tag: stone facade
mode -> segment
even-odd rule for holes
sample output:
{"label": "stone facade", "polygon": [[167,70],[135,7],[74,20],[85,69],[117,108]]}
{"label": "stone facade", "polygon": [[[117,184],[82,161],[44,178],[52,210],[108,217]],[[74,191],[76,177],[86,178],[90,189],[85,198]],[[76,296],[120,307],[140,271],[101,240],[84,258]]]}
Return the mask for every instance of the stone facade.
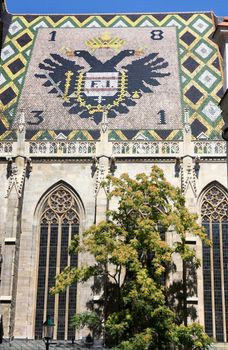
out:
{"label": "stone facade", "polygon": [[[200,14],[124,15],[124,16],[6,16],[5,23],[9,21],[9,29],[2,50],[1,91],[0,180],[0,242],[2,247],[2,274],[1,275],[0,307],[3,315],[5,336],[34,339],[38,317],[37,294],[43,292],[39,280],[41,255],[42,227],[50,227],[42,221],[46,203],[50,203],[52,194],[59,189],[67,192],[70,199],[75,202],[80,235],[85,229],[105,218],[105,211],[107,207],[106,193],[100,188],[100,183],[109,172],[117,176],[127,171],[133,177],[139,172],[149,173],[152,165],[157,164],[163,170],[168,181],[183,190],[188,208],[200,216],[205,193],[213,186],[223,193],[226,206],[227,187],[226,143],[222,139],[220,133],[223,122],[217,105],[222,95],[221,60],[217,45],[210,39],[215,28],[215,17],[210,13],[199,13]],[[160,60],[155,64],[157,72],[171,74],[165,78],[168,84],[162,84],[162,78],[149,92],[150,82],[135,74],[124,95],[119,95],[115,80],[124,72],[124,66],[129,77],[135,61],[140,60],[140,67],[154,59]],[[71,77],[68,73],[73,66],[84,63],[75,57],[75,50],[86,51],[85,43],[93,45],[98,42],[98,52],[90,51],[90,60],[86,54],[87,63],[90,62],[84,73],[85,81],[82,85],[83,90],[86,83],[89,93],[85,90],[76,98],[73,91],[73,98],[68,91],[71,89],[70,80],[62,80],[59,77],[64,70],[67,79]],[[197,294],[187,301],[197,309],[197,318],[202,325],[205,325],[205,302],[203,267],[198,271]],[[161,57],[156,58],[149,55],[155,50],[148,40],[161,40],[167,34],[173,37],[175,31],[176,42],[172,42],[172,60],[169,61],[169,48],[167,43],[161,48]],[[93,297],[89,283],[77,286],[76,312],[85,310],[86,302]],[[74,45],[72,35],[82,32],[83,40],[78,47],[68,48],[67,46],[61,51],[60,43],[56,43],[58,34],[66,33],[72,47]],[[137,60],[127,57],[124,65],[104,68],[104,64],[126,51],[138,52]],[[221,317],[224,322],[228,316],[225,311],[227,289],[222,280]],[[55,264],[58,272],[60,268],[61,250],[57,243]],[[193,237],[188,237],[202,259],[202,247]],[[78,255],[78,264],[89,263],[91,257],[87,255]],[[55,321],[58,323],[58,307],[62,303],[58,297],[55,298]],[[216,338],[216,311],[212,311],[213,327],[212,334]],[[100,69],[93,70],[92,60],[100,60]],[[62,66],[60,74],[49,69],[56,64]],[[63,237],[63,229],[53,221],[53,227],[58,227],[58,237]],[[155,108],[160,120],[149,119]],[[50,41],[45,52],[44,36],[48,34]],[[143,32],[144,47],[136,47]],[[44,306],[48,310],[47,292],[44,292]],[[222,331],[222,341],[227,342],[226,330]],[[168,123],[165,119],[167,107],[171,118]],[[169,240],[172,245],[176,234],[170,233]],[[113,50],[111,38],[115,38],[115,45],[121,45]],[[105,88],[108,94],[98,93],[98,88]],[[67,338],[69,332],[65,329],[61,337]],[[52,232],[47,233],[51,247]],[[73,227],[73,221],[68,220],[67,227]],[[94,106],[95,96],[101,105]],[[45,258],[51,267],[51,256]],[[63,209],[53,210],[56,216]],[[164,65],[164,72],[156,64]],[[86,105],[80,104],[83,96]],[[61,336],[55,331],[55,339]],[[138,41],[133,45],[135,35]],[[129,37],[130,27],[134,27]],[[172,80],[176,88],[172,90]],[[222,270],[226,263],[223,259]],[[104,33],[110,27],[109,34]],[[118,94],[113,100],[112,94]],[[160,90],[156,92],[156,85]],[[76,334],[80,338],[83,334]]]}
{"label": "stone facade", "polygon": [[[140,172],[149,173],[152,165],[157,164],[164,172],[168,181],[174,185],[182,188],[186,196],[187,204],[191,211],[200,213],[201,198],[206,186],[214,181],[226,187],[227,169],[223,141],[219,141],[222,153],[216,154],[199,154],[194,152],[194,142],[188,140],[188,133],[179,146],[189,150],[188,152],[180,151],[175,154],[158,154],[157,156],[145,153],[132,155],[118,154],[113,155],[112,143],[107,140],[106,131],[96,148],[96,152],[92,157],[87,154],[68,157],[60,152],[54,157],[50,154],[46,156],[35,156],[29,152],[19,155],[16,149],[18,143],[12,143],[16,153],[11,153],[12,163],[8,155],[1,162],[1,171],[2,185],[1,190],[2,204],[2,251],[3,257],[1,287],[1,302],[2,312],[4,316],[5,334],[9,332],[10,317],[14,317],[14,328],[13,332],[14,336],[20,338],[34,338],[34,327],[37,284],[37,269],[39,249],[39,222],[40,206],[45,195],[54,186],[60,183],[74,189],[76,195],[82,203],[82,211],[80,215],[80,228],[81,232],[92,224],[103,219],[107,203],[105,194],[99,188],[99,182],[110,170],[110,165],[113,161],[115,165],[115,177],[127,171],[131,177]],[[198,294],[196,298],[198,302],[198,313],[199,321],[204,324],[202,271],[198,271]],[[86,302],[91,296],[90,288],[83,285],[78,287],[77,301],[77,312],[83,310]],[[14,163],[18,169],[13,182],[9,176],[7,180],[7,170]],[[24,169],[29,166],[30,170],[29,176],[23,176]],[[88,256],[79,258],[79,263],[88,260]],[[93,175],[93,166],[96,158],[96,171]],[[196,164],[201,166],[196,177]],[[201,256],[201,245],[196,248]],[[179,175],[176,168],[178,162],[180,168]],[[21,182],[22,182],[22,191],[18,193]],[[146,142],[137,140],[137,144]],[[201,141],[202,147],[207,143]]]}

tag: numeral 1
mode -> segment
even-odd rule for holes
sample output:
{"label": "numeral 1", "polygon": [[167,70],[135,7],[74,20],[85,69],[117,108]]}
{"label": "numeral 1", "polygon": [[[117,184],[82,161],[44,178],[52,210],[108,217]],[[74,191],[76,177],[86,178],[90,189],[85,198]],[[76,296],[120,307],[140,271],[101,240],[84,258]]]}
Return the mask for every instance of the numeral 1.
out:
{"label": "numeral 1", "polygon": [[160,119],[159,124],[166,124],[166,115],[164,110],[161,110],[156,114],[160,115]]}
{"label": "numeral 1", "polygon": [[49,33],[50,37],[49,41],[55,41],[56,35],[56,31],[51,31],[53,32]]}

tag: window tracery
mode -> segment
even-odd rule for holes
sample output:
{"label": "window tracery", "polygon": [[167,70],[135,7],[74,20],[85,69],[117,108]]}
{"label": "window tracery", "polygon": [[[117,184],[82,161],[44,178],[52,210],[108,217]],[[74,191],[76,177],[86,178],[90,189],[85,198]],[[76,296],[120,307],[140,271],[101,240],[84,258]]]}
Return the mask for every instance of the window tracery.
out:
{"label": "window tracery", "polygon": [[227,221],[228,219],[228,199],[226,195],[221,189],[214,185],[205,193],[201,209],[202,221],[218,221],[216,220]]}
{"label": "window tracery", "polygon": [[78,209],[75,200],[70,192],[61,186],[61,187],[54,191],[48,198],[44,206],[43,213],[41,219],[41,223],[45,224],[46,223],[58,223],[59,221],[67,223],[72,223],[76,224],[79,220],[78,213]]}

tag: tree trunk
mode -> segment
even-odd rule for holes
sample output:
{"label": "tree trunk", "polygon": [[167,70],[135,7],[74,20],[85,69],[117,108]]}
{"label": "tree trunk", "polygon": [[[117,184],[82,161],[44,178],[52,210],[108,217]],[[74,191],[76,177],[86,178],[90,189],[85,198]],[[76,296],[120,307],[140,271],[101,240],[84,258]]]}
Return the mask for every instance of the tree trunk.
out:
{"label": "tree trunk", "polygon": [[182,276],[183,290],[183,317],[184,325],[187,326],[187,320],[188,316],[187,307],[187,272],[186,263],[187,262],[183,261],[183,272]]}

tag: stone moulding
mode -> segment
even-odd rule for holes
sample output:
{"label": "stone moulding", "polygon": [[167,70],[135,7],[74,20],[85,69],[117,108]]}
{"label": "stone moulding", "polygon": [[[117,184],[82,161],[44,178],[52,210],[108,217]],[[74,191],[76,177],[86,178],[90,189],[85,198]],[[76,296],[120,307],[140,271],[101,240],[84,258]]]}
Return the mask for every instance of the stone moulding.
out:
{"label": "stone moulding", "polygon": [[194,154],[203,155],[226,155],[226,142],[222,141],[196,141],[192,144],[194,144]]}
{"label": "stone moulding", "polygon": [[149,141],[135,141],[129,142],[116,141],[118,142],[113,142],[112,149],[114,155],[116,156],[120,154],[131,155],[135,156],[140,155],[151,155],[156,156],[172,154],[173,155],[178,155],[182,152],[183,142],[172,142],[174,141],[166,142],[162,141],[162,142],[157,141],[153,142]]}
{"label": "stone moulding", "polygon": [[[142,156],[151,157],[180,157],[184,155],[184,141],[112,141],[112,154],[116,157],[138,157]],[[25,153],[33,158],[40,157],[86,157],[93,157],[96,153],[97,146],[100,142],[90,141],[48,141],[25,141]],[[211,157],[215,156],[226,157],[226,142],[218,140],[213,141],[203,140],[191,142],[192,148],[192,155]],[[9,156],[13,157],[17,155],[17,142],[9,141],[0,141],[0,157],[5,157]]]}

